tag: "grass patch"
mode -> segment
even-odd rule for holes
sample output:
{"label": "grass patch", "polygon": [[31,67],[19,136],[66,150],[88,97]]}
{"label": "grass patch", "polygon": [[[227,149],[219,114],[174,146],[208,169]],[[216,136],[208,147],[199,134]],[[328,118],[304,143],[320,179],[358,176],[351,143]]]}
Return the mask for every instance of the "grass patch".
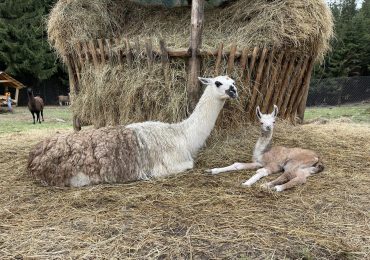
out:
{"label": "grass patch", "polygon": [[68,128],[72,129],[72,114],[69,107],[65,106],[61,107],[53,106],[48,106],[44,108],[44,120],[41,124],[37,123],[34,126],[32,116],[27,107],[15,107],[13,113],[0,113],[0,119],[1,123],[0,130],[0,134],[22,132],[26,132],[35,129],[39,130],[46,129],[64,129]]}
{"label": "grass patch", "polygon": [[370,123],[370,103],[363,104],[354,104],[338,106],[316,107],[308,107],[305,112],[305,120],[312,120],[318,118],[338,119],[343,117],[348,118],[355,122],[362,123]]}

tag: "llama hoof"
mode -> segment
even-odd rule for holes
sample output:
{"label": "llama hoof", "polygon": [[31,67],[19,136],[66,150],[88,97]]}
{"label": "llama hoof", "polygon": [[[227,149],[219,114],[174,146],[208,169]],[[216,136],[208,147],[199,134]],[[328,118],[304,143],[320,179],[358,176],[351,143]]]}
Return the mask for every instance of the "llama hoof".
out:
{"label": "llama hoof", "polygon": [[274,187],[274,190],[278,192],[280,192],[284,190],[282,186],[283,185],[278,185]]}
{"label": "llama hoof", "polygon": [[247,181],[241,184],[246,187],[251,187],[252,185],[252,183],[251,183]]}
{"label": "llama hoof", "polygon": [[204,172],[208,174],[213,174],[212,171],[212,169],[206,169]]}

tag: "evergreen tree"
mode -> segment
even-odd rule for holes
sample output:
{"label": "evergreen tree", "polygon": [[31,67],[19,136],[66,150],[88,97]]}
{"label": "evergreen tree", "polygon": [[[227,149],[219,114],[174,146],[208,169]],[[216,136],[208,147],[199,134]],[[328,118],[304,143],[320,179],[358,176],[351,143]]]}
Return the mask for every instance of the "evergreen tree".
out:
{"label": "evergreen tree", "polygon": [[49,78],[57,72],[58,65],[55,56],[48,43],[44,25],[44,16],[48,13],[50,6],[53,1],[49,0],[0,0],[0,64],[5,67],[7,72],[24,80],[29,84],[34,84]]}

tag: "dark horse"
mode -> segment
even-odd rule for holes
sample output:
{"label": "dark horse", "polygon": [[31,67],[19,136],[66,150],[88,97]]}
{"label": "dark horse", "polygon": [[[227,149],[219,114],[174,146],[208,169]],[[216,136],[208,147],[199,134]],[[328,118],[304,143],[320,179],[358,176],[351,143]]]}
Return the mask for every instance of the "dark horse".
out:
{"label": "dark horse", "polygon": [[28,99],[28,107],[33,117],[33,124],[35,124],[35,112],[37,116],[37,120],[41,125],[40,114],[41,112],[42,121],[44,121],[43,114],[44,103],[42,98],[38,96],[34,97],[33,92],[31,88],[29,88],[27,89]]}

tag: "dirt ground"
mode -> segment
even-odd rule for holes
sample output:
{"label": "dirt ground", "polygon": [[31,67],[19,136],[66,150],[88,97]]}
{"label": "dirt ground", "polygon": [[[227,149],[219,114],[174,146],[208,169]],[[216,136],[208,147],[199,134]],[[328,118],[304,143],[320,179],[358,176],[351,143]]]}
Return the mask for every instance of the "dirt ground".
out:
{"label": "dirt ground", "polygon": [[281,193],[273,192],[260,188],[259,185],[278,176],[269,176],[252,188],[241,187],[241,183],[252,175],[254,171],[241,171],[236,173],[213,176],[204,174],[205,169],[235,162],[250,160],[254,143],[258,135],[258,126],[244,125],[237,129],[214,131],[198,158],[195,169],[170,178],[124,184],[104,185],[75,189],[62,189],[42,186],[34,181],[26,174],[25,169],[29,151],[34,144],[46,137],[70,129],[39,128],[12,133],[7,132],[0,135],[0,244],[0,258],[63,259],[76,258],[167,259],[364,259],[370,258],[370,230],[369,226],[370,208],[370,125],[364,124],[330,122],[324,124],[314,123],[294,127],[281,122],[276,127],[274,143],[316,149],[322,157],[326,167],[323,172],[310,178],[306,185]]}

